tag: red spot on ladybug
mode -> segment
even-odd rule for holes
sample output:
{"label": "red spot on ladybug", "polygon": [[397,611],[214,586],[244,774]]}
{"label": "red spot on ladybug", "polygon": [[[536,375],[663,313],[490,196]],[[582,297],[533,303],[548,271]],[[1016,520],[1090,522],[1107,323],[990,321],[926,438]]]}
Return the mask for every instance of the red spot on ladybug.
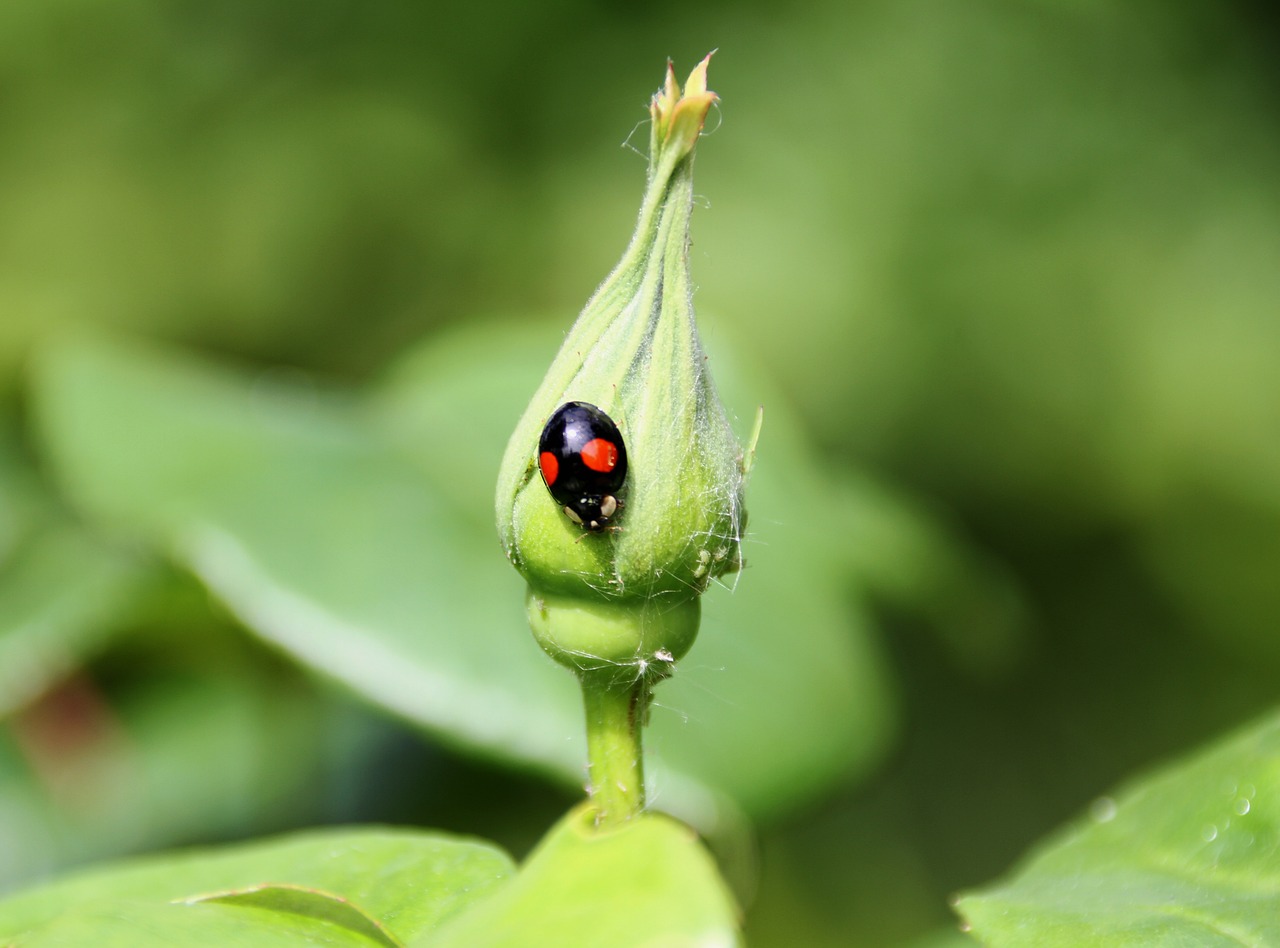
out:
{"label": "red spot on ladybug", "polygon": [[581,448],[580,455],[584,464],[593,471],[604,473],[610,472],[615,468],[618,458],[618,451],[616,445],[610,441],[603,438],[594,438]]}
{"label": "red spot on ladybug", "polygon": [[618,428],[609,416],[594,405],[576,401],[564,404],[554,412],[542,431],[538,446],[540,470],[548,490],[570,519],[593,532],[602,532],[623,504],[616,496],[624,484],[627,471],[626,449]]}
{"label": "red spot on ladybug", "polygon": [[540,453],[539,460],[540,469],[545,482],[549,487],[555,484],[557,478],[559,473],[559,463],[555,454],[549,451],[544,451]]}

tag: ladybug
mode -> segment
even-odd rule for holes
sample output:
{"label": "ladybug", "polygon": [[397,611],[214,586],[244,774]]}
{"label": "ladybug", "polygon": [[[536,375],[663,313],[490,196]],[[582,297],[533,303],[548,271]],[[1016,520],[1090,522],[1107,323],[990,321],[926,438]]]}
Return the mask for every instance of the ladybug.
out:
{"label": "ladybug", "polygon": [[570,401],[559,407],[548,420],[539,438],[538,457],[540,471],[551,496],[561,505],[569,518],[592,532],[602,532],[621,505],[616,495],[623,485],[627,471],[626,449],[617,426],[609,416],[597,407],[586,402]]}

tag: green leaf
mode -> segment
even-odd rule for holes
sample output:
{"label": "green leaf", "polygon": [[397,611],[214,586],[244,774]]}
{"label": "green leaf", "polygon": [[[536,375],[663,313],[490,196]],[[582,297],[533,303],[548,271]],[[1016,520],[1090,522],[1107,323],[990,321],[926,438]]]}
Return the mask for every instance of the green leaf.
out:
{"label": "green leaf", "polygon": [[[37,412],[50,456],[68,493],[87,513],[157,543],[194,571],[251,629],[372,701],[467,747],[575,777],[581,774],[582,752],[569,738],[580,739],[581,713],[578,697],[528,636],[521,593],[494,595],[511,577],[494,539],[490,512],[478,523],[459,513],[443,492],[379,438],[353,401],[256,380],[171,354],[137,348],[78,343],[47,350],[37,369]],[[481,463],[465,443],[452,480],[477,478]]]}
{"label": "green leaf", "polygon": [[0,427],[0,568],[4,567],[8,558],[28,528],[34,503],[32,498],[34,475],[23,462],[10,434],[4,427]]}
{"label": "green leaf", "polygon": [[1158,945],[1230,946],[1280,944],[1280,714],[1276,714],[1213,747],[1092,805],[1091,816],[1047,843],[1005,882],[961,897],[957,908],[980,941],[991,946],[1101,946],[1105,948]]}
{"label": "green leaf", "polygon": [[[523,614],[523,584],[495,547],[491,483],[509,431],[557,338],[554,330],[495,324],[430,343],[402,365],[367,409],[353,401],[257,382],[168,354],[84,342],[48,350],[38,366],[36,406],[50,456],[68,492],[89,513],[160,543],[201,577],[249,627],[374,701],[466,747],[538,766],[577,783],[583,772],[582,714],[575,682],[537,650]],[[703,636],[675,680],[662,686],[653,715],[651,769],[658,804],[705,826],[715,822],[726,794],[754,815],[783,809],[867,765],[886,740],[888,712],[883,672],[864,609],[847,594],[845,577],[830,562],[823,479],[782,410],[753,473],[748,569],[735,593],[715,589],[706,597]]]}
{"label": "green leaf", "polygon": [[478,948],[514,945],[526,946],[607,945],[616,948],[666,945],[725,946],[737,943],[737,911],[710,858],[689,829],[659,814],[644,815],[616,828],[595,829],[593,809],[585,805],[574,810],[552,830],[531,855],[514,880],[486,900],[477,902],[439,931],[412,944],[445,948]]}
{"label": "green leaf", "polygon": [[113,903],[96,902],[55,919],[35,932],[24,934],[19,944],[25,948],[80,946],[118,946],[122,948],[168,948],[181,945],[185,948],[221,948],[228,945],[246,948],[288,948],[302,944],[332,948],[376,948],[389,942],[372,940],[360,931],[316,916],[276,913],[268,917],[264,913],[210,905],[161,904],[133,901],[122,901]]}
{"label": "green leaf", "polygon": [[122,627],[124,616],[140,593],[150,573],[139,559],[92,536],[75,525],[46,517],[0,572],[0,719],[32,700],[102,649]]}
{"label": "green leaf", "polygon": [[473,901],[484,898],[514,870],[508,857],[490,844],[431,833],[385,829],[345,830],[311,832],[246,846],[149,858],[89,872],[0,902],[0,942],[26,945],[85,944],[109,946],[234,945],[249,947],[305,943],[362,946],[397,944],[427,934]]}
{"label": "green leaf", "polygon": [[248,845],[142,859],[92,871],[0,901],[0,943],[30,946],[81,944],[135,946],[236,944],[250,947],[307,943],[336,946],[413,945],[449,946],[522,945],[729,945],[737,942],[737,910],[710,857],[689,828],[661,815],[645,815],[616,828],[596,830],[593,809],[583,804],[549,833],[516,875],[509,857],[488,843],[417,831],[381,829],[315,831]]}
{"label": "green leaf", "polygon": [[334,893],[292,884],[277,883],[262,885],[189,899],[186,904],[214,903],[253,908],[282,915],[290,915],[339,927],[381,945],[396,948],[403,943],[390,934],[381,923],[348,900]]}
{"label": "green leaf", "polygon": [[151,572],[143,560],[70,521],[38,482],[36,473],[13,446],[7,432],[0,428],[0,720],[35,699],[100,651],[124,625]]}
{"label": "green leaf", "polygon": [[959,667],[978,675],[1004,674],[1024,652],[1023,630],[1028,611],[1011,577],[1000,565],[963,541],[939,517],[925,512],[906,495],[862,473],[841,477],[829,499],[836,524],[847,533],[848,540],[834,551],[845,560],[857,586],[865,588],[874,600],[924,618]]}
{"label": "green leaf", "polygon": [[132,674],[108,692],[86,674],[49,693],[11,719],[0,735],[0,890],[77,864],[186,840],[215,837],[321,816],[331,796],[315,791],[326,755],[336,754],[335,743],[349,754],[358,735],[333,726],[332,717],[316,723],[325,709],[309,686],[280,667],[263,667],[236,654],[235,643],[214,638],[185,658],[177,648],[120,656]]}

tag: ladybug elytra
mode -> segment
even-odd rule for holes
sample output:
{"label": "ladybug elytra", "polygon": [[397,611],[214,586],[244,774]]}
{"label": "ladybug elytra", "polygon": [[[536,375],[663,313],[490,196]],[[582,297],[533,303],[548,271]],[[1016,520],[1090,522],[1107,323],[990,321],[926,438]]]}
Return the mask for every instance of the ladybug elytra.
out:
{"label": "ladybug elytra", "polygon": [[620,432],[611,418],[597,407],[586,402],[570,401],[559,407],[548,420],[539,439],[538,462],[543,479],[552,497],[560,504],[569,518],[594,533],[604,530],[621,505],[616,495],[625,481],[627,470],[626,450]]}

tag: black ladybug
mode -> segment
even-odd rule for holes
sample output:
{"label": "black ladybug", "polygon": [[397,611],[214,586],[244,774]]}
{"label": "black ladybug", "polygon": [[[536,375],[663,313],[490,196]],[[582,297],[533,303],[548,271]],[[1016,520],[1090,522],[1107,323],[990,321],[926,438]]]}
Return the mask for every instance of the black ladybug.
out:
{"label": "black ladybug", "polygon": [[548,490],[570,519],[593,532],[603,531],[621,505],[616,495],[624,483],[627,471],[626,449],[618,429],[610,417],[594,405],[572,400],[558,408],[545,425],[539,441],[539,467]]}

